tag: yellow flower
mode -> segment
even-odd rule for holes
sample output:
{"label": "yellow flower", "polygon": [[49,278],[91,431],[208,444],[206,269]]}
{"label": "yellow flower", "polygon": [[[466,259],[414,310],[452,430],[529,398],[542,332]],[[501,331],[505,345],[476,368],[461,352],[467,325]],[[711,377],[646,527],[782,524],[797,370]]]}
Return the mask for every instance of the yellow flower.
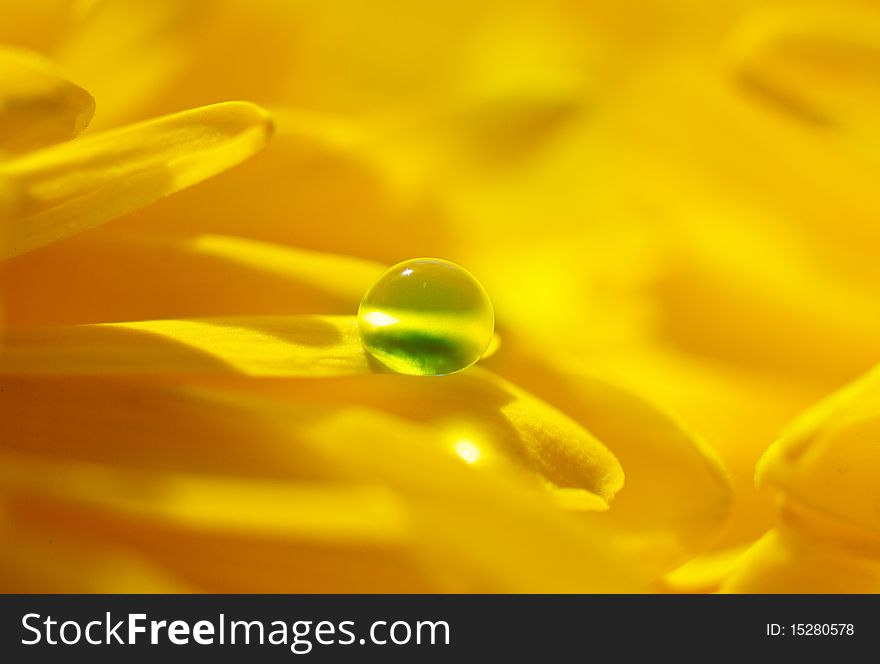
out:
{"label": "yellow flower", "polygon": [[[607,2],[361,2],[307,3],[275,1],[33,3],[9,0],[0,32],[0,143],[3,336],[0,357],[0,510],[5,514],[0,574],[4,588],[55,590],[581,591],[858,590],[873,576],[866,513],[880,465],[870,458],[861,487],[847,493],[817,466],[784,462],[787,436],[767,451],[760,475],[784,497],[753,487],[754,465],[788,419],[878,362],[880,346],[876,233],[878,12],[864,3],[819,1],[795,9],[752,0],[725,3]],[[354,317],[359,299],[386,264],[428,254],[459,262],[479,276],[495,303],[499,342],[479,366],[441,379],[379,373],[361,348]],[[819,587],[818,565],[834,568]]]}
{"label": "yellow flower", "polygon": [[[7,515],[3,567],[5,589],[122,590],[142,589],[607,590],[644,587],[644,582],[556,509],[553,496],[576,512],[602,510],[623,482],[615,457],[583,429],[501,379],[479,370],[438,382],[413,384],[404,377],[372,375],[350,316],[318,315],[314,311],[349,311],[378,269],[372,264],[219,236],[147,237],[54,244],[218,172],[257,151],[268,137],[269,118],[253,105],[230,103],[169,116],[8,158],[0,167],[4,192],[5,258],[4,293],[7,326],[0,369],[4,375],[3,506]],[[57,107],[44,124],[45,144],[59,137],[60,127],[91,112],[92,98],[60,78],[17,94],[7,107]],[[4,64],[25,82],[38,59],[15,52]],[[178,314],[216,314],[209,319],[114,322],[166,314],[178,308]],[[87,265],[98,272],[91,284],[76,290]],[[531,467],[540,483],[525,479],[513,465]],[[72,89],[81,104],[64,113]],[[163,287],[157,264],[164,264],[169,282]]]}

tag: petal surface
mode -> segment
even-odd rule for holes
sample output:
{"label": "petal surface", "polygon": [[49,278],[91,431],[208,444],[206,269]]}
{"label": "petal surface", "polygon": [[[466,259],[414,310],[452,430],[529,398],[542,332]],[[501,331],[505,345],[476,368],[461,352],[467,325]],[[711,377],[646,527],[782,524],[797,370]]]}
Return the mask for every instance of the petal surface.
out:
{"label": "petal surface", "polygon": [[732,486],[715,452],[679,421],[630,391],[568,366],[555,366],[553,361],[526,354],[507,344],[505,352],[486,364],[502,374],[529,385],[531,390],[574,419],[606,445],[618,457],[625,472],[626,483],[607,512],[583,515],[594,528],[605,529],[605,535],[621,554],[629,557],[632,564],[649,573],[659,576],[701,552],[717,538],[728,519],[733,499]]}
{"label": "petal surface", "polygon": [[6,325],[15,327],[218,316],[317,314],[347,314],[356,312],[362,296],[386,266],[354,257],[308,251],[233,236],[153,234],[116,232],[82,235],[6,262],[0,269],[0,286],[4,301]]}
{"label": "petal surface", "polygon": [[85,129],[94,114],[95,101],[86,91],[65,79],[49,61],[34,53],[0,46],[0,156],[34,149],[73,138]]}
{"label": "petal surface", "polygon": [[388,373],[344,376],[315,380],[304,378],[282,378],[267,381],[220,376],[209,380],[241,394],[261,394],[295,404],[314,403],[326,407],[342,404],[379,411],[435,428],[450,453],[478,469],[491,474],[494,470],[512,465],[525,469],[552,489],[584,490],[596,495],[578,499],[569,494],[558,496],[562,504],[574,504],[577,508],[602,509],[624,485],[624,473],[617,460],[604,444],[569,417],[508,381],[480,367],[474,367],[462,373],[441,377],[414,377]]}
{"label": "petal surface", "polygon": [[[454,453],[433,429],[393,415],[340,406],[297,405],[213,390],[163,387],[96,379],[4,380],[0,410],[19,413],[12,428],[0,432],[3,467],[0,494],[17,532],[51,532],[133,552],[172,577],[202,590],[394,591],[600,591],[645,588],[644,583],[581,526],[557,509],[550,494],[513,472],[483,472]],[[120,430],[130,433],[121,444]],[[50,487],[40,478],[53,478]]]}
{"label": "petal surface", "polygon": [[742,555],[733,571],[722,586],[722,591],[740,593],[880,593],[880,538],[877,533],[854,528],[839,520],[790,500],[782,500],[778,513],[779,524]]}
{"label": "petal surface", "polygon": [[[242,235],[242,219],[247,219],[247,237],[307,249],[352,255],[392,264],[413,256],[441,256],[454,261],[461,259],[462,249],[455,244],[445,208],[432,194],[389,172],[387,155],[394,148],[385,135],[345,117],[271,107],[276,129],[271,142],[259,157],[200,186],[165,199],[132,215],[121,223],[126,228],[150,232],[156,231]],[[419,165],[408,162],[400,168],[411,181],[420,174]],[[267,188],[267,181],[279,184]]]}
{"label": "petal surface", "polygon": [[242,374],[256,376],[335,376],[373,372],[373,364],[361,345],[355,318],[351,316],[276,316],[171,320],[8,329],[0,353],[0,374],[35,375],[141,375]]}
{"label": "petal surface", "polygon": [[[326,401],[385,410],[415,420],[443,422],[451,445],[474,438],[477,449],[485,438],[501,459],[513,458],[557,486],[587,489],[608,501],[623,484],[623,474],[615,458],[601,443],[568,418],[522,390],[484,370],[475,368],[462,375],[423,378],[384,374],[363,350],[354,316],[293,316],[163,321],[8,329],[0,357],[0,374],[11,376],[133,376],[212,381],[259,393],[276,394],[299,401]],[[288,379],[297,378],[307,381],[250,382],[243,377]],[[483,463],[490,463],[493,455],[489,449]]]}
{"label": "petal surface", "polygon": [[70,30],[77,26],[84,12],[91,3],[70,2],[66,0],[0,0],[0,14],[4,19],[0,25],[0,43],[9,44],[45,53],[53,51],[70,34]]}
{"label": "petal surface", "polygon": [[800,120],[835,133],[839,137],[859,138],[862,146],[876,151],[880,128],[877,118],[880,107],[880,85],[877,80],[877,71],[880,66],[880,11],[866,3],[830,3],[810,1],[794,6],[771,6],[748,17],[734,34],[729,47],[733,70],[745,88],[759,99]]}
{"label": "petal surface", "polygon": [[875,532],[880,532],[880,481],[880,445],[876,442],[880,436],[880,370],[876,369],[829,397],[805,413],[766,451],[757,468],[756,479],[760,486],[773,486],[800,503]]}
{"label": "petal surface", "polygon": [[271,133],[271,119],[261,108],[242,102],[227,102],[166,116],[138,124],[88,136],[71,143],[46,148],[0,164],[0,181],[14,196],[0,214],[7,241],[0,258],[7,258],[24,253],[97,226],[236,165],[262,148]]}

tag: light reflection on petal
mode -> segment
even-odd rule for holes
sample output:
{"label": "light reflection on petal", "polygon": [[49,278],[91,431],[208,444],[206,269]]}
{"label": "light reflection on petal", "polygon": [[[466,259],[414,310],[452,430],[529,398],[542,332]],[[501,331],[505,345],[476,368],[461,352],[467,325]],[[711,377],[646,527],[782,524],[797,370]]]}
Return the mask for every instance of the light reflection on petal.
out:
{"label": "light reflection on petal", "polygon": [[454,447],[456,454],[469,464],[473,464],[477,462],[481,459],[482,455],[480,448],[472,441],[465,438],[457,440]]}

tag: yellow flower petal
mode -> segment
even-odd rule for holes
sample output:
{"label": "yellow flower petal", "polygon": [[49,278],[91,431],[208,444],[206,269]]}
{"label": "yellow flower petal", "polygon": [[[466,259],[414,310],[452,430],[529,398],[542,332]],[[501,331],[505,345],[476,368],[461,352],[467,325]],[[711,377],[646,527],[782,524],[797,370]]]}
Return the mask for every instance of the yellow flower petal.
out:
{"label": "yellow flower petal", "polygon": [[[449,451],[477,469],[491,470],[512,465],[524,467],[553,487],[587,490],[607,502],[622,488],[624,480],[623,471],[613,454],[597,439],[568,417],[518,387],[486,370],[476,367],[462,373],[438,378],[411,377],[394,374],[351,375],[315,381],[295,378],[273,381],[243,381],[229,378],[217,383],[245,394],[264,394],[298,403],[356,406],[380,411],[418,423],[432,425],[446,442]],[[602,510],[604,505],[591,499],[577,501],[580,505]]]}
{"label": "yellow flower petal", "polygon": [[[241,376],[289,378],[308,378],[309,385],[286,390],[284,383],[247,385],[253,391],[277,389],[298,399],[321,399],[366,405],[407,417],[444,420],[451,444],[474,436],[495,446],[501,459],[514,458],[557,486],[587,489],[608,501],[623,483],[623,474],[615,458],[605,447],[572,421],[511,384],[477,368],[461,376],[427,379],[373,373],[380,370],[362,348],[354,316],[293,316],[163,321],[8,329],[0,355],[0,375],[93,376],[122,375],[180,377],[223,377],[236,384]],[[317,377],[360,376],[370,381],[312,381]]]}
{"label": "yellow flower petal", "polygon": [[[54,524],[47,526],[30,520],[0,527],[0,538],[3,542],[0,552],[0,588],[7,593],[119,593],[122,589],[136,593],[177,593],[194,592],[197,588],[183,581],[143,555],[107,541],[98,542],[61,528]],[[0,515],[7,524],[14,510],[4,511],[0,500]]]}
{"label": "yellow flower petal", "polygon": [[[21,524],[129,549],[198,588],[213,591],[416,591],[626,591],[646,588],[642,581],[585,529],[558,511],[544,488],[506,472],[485,473],[455,455],[435,429],[388,414],[311,403],[287,404],[243,394],[144,385],[97,379],[4,379],[0,415],[15,420],[0,433],[3,464],[1,495],[6,497],[10,525]],[[327,521],[291,510],[296,507],[321,508]],[[241,504],[224,511],[210,508],[215,501],[225,504],[232,495]],[[368,532],[367,523],[381,524],[377,534]],[[349,499],[367,497],[360,507]]]}
{"label": "yellow flower petal", "polygon": [[0,155],[28,150],[73,138],[86,128],[95,110],[95,100],[86,91],[64,79],[51,63],[40,56],[26,51],[0,47]]}
{"label": "yellow flower petal", "polygon": [[96,3],[90,2],[70,2],[70,0],[0,0],[0,13],[3,17],[0,27],[0,43],[9,44],[45,53],[54,51],[62,40],[69,35],[69,31],[78,23],[86,9]]}
{"label": "yellow flower petal", "polygon": [[879,148],[880,128],[877,118],[880,111],[880,88],[877,84],[877,72],[880,65],[880,13],[876,8],[850,3],[829,3],[804,2],[794,6],[771,7],[751,14],[735,33],[730,49],[735,73],[751,92],[802,119],[831,129],[858,133],[863,144]]}
{"label": "yellow flower petal", "polygon": [[406,510],[394,494],[379,486],[349,484],[338,486],[222,477],[131,469],[124,471],[106,466],[65,461],[36,460],[3,453],[0,465],[0,491],[34,502],[60,500],[111,512],[120,518],[135,522],[156,521],[175,527],[238,534],[362,543],[400,540],[406,527]]}
{"label": "yellow flower petal", "polygon": [[735,570],[722,587],[722,591],[747,593],[880,593],[880,535],[852,527],[793,501],[784,501],[780,506],[779,515],[780,523],[745,553],[739,560]]}
{"label": "yellow flower petal", "polygon": [[[442,460],[448,460],[465,472],[457,479],[446,472],[441,460],[410,463],[402,449],[421,455],[427,451],[417,444],[416,430],[411,425],[401,428],[403,435],[396,440],[402,446],[397,463],[390,464],[415,492],[428,491],[427,499],[436,492],[454,491],[466,511],[473,511],[476,518],[461,518],[453,526],[458,540],[441,560],[449,561],[458,558],[457,548],[464,544],[478,560],[479,577],[484,577],[497,587],[496,577],[521,578],[520,587],[537,579],[528,579],[533,574],[541,577],[546,585],[541,592],[578,592],[577,588],[593,587],[590,592],[629,592],[647,588],[647,579],[618,558],[616,551],[591,532],[558,510],[543,487],[534,487],[535,491],[525,490],[517,476],[502,472],[480,472],[479,460],[471,464],[454,455],[443,455]],[[340,451],[350,447],[341,433],[348,427],[358,436],[387,436],[387,425],[359,420],[356,410],[338,420],[331,420],[323,435]],[[580,447],[580,460],[573,453],[585,441],[574,438],[556,440],[556,449],[567,448],[569,453],[570,473],[583,472],[583,460],[596,451],[587,446]],[[508,531],[516,531],[532,542],[510,558],[498,547],[499,536]],[[364,453],[363,462],[378,472],[389,464],[389,457],[367,450],[355,450],[355,454]],[[512,407],[523,412],[517,419],[506,413],[515,424],[523,425],[531,404],[524,399]],[[532,567],[555,567],[557,563],[569,570],[563,577],[558,570],[537,570]],[[554,433],[554,419],[551,413],[541,413],[550,424],[548,433]],[[562,544],[558,532],[567,532],[572,540]],[[452,404],[447,404],[447,415],[455,415],[457,410]],[[606,483],[615,471],[606,465]],[[488,526],[478,519],[485,514],[492,525]],[[529,430],[522,429],[524,448]],[[435,564],[441,571],[444,563],[435,560]],[[584,569],[591,564],[597,565],[595,570]],[[440,445],[442,450],[444,441],[440,430]],[[433,525],[424,523],[429,532]]]}
{"label": "yellow flower petal", "polygon": [[880,499],[877,476],[880,471],[880,452],[876,443],[880,422],[880,370],[875,370],[840,390],[806,412],[765,453],[758,466],[756,477],[759,485],[771,485],[780,490],[776,527],[747,552],[724,588],[736,592],[877,592],[880,588],[880,516],[877,509]]}
{"label": "yellow flower petal", "polygon": [[730,482],[715,453],[677,421],[631,394],[598,381],[581,379],[575,382],[580,407],[576,412],[578,421],[582,423],[618,456],[626,474],[626,485],[608,514],[593,517],[608,528],[610,540],[623,542],[637,565],[655,572],[666,572],[712,544],[727,522],[733,500]]}
{"label": "yellow flower petal", "polygon": [[[721,250],[723,232],[716,230],[714,239],[702,249],[681,257],[656,286],[656,295],[663,300],[666,314],[663,334],[668,342],[691,352],[731,363],[758,368],[766,372],[798,376],[807,381],[825,381],[838,384],[868,369],[880,352],[880,310],[874,298],[829,275],[822,273],[802,257],[770,252],[764,255],[752,248],[755,236],[728,237],[728,251]],[[755,270],[753,261],[766,261],[767,269]],[[828,344],[828,339],[848,339],[846,344]]]}
{"label": "yellow flower petal", "polygon": [[83,138],[74,142],[37,151],[0,165],[0,182],[14,194],[13,203],[0,213],[8,244],[0,248],[0,258],[24,253],[98,225],[207,178],[242,161],[265,145],[271,131],[271,122],[267,114],[256,106],[240,102],[229,102],[187,111]]}
{"label": "yellow flower petal", "polygon": [[583,489],[567,488],[554,488],[550,490],[556,503],[563,510],[574,512],[603,512],[609,510],[609,505],[597,495]]}
{"label": "yellow flower petal", "polygon": [[732,490],[725,471],[715,453],[702,441],[676,420],[632,393],[584,373],[577,373],[572,366],[552,369],[553,362],[518,355],[509,343],[504,354],[487,363],[501,373],[528,384],[531,389],[574,419],[603,443],[618,457],[625,472],[626,484],[606,513],[586,515],[584,519],[603,534],[619,554],[627,556],[632,564],[656,576],[667,572],[706,548],[718,536],[728,517],[732,501]]}
{"label": "yellow flower petal", "polygon": [[[111,121],[128,120],[135,114],[165,113],[176,104],[196,104],[230,94],[238,98],[285,101],[300,107],[333,109],[354,115],[365,115],[393,104],[396,108],[415,100],[432,108],[458,83],[462,72],[474,77],[476,55],[472,43],[488,25],[498,24],[497,0],[479,5],[451,3],[416,5],[401,0],[385,1],[381,8],[367,8],[357,0],[339,0],[332,6],[259,0],[246,4],[213,1],[196,8],[170,0],[133,4],[125,0],[96,1],[59,52],[59,62],[85,82],[98,98],[109,98]],[[508,52],[496,55],[497,61],[511,53],[523,58],[522,66],[509,66],[496,77],[537,69],[531,58],[524,55],[515,34],[508,36]],[[514,15],[517,22],[532,27],[547,14],[524,7]],[[543,38],[528,54],[555,46],[554,35],[544,25]],[[558,56],[546,66],[563,64]]]}
{"label": "yellow flower petal", "polygon": [[[6,327],[129,321],[187,317],[312,314],[348,314],[357,310],[361,297],[387,266],[353,257],[309,251],[232,236],[208,235],[188,236],[123,232],[83,235],[0,264],[0,294]],[[494,335],[483,357],[490,357],[501,347],[500,335]],[[64,297],[59,299],[57,284],[64,284]]]}
{"label": "yellow flower petal", "polygon": [[[88,233],[4,263],[0,280],[7,326],[85,323],[214,316],[316,314],[354,314],[357,310],[360,298],[386,266],[357,258],[308,251],[237,237],[213,235],[184,236],[119,232]],[[58,284],[64,284],[64,297],[58,297]]]}
{"label": "yellow flower petal", "polygon": [[668,412],[680,414],[690,428],[711,444],[729,474],[735,495],[730,518],[717,545],[737,547],[753,542],[773,525],[773,499],[767,491],[755,491],[755,465],[771,441],[788,422],[826,392],[820,384],[767,373],[734,365],[711,361],[660,347],[646,347],[615,353],[592,354],[583,361],[570,361],[568,369],[585,374],[595,374],[646,397]]}
{"label": "yellow flower petal", "polygon": [[173,375],[234,373],[258,376],[332,376],[368,373],[375,369],[361,345],[355,316],[277,316],[155,321],[8,329],[0,350],[0,374],[13,375]]}
{"label": "yellow flower petal", "polygon": [[725,579],[729,577],[738,564],[747,546],[725,548],[718,551],[712,551],[692,559],[682,566],[677,568],[665,576],[662,581],[662,587],[674,593],[710,593],[717,592]]}
{"label": "yellow flower petal", "polygon": [[276,129],[272,142],[261,156],[201,186],[166,199],[125,219],[120,225],[133,230],[241,235],[243,218],[247,220],[247,237],[316,250],[352,255],[392,264],[414,256],[437,256],[461,262],[462,250],[456,246],[444,208],[429,193],[405,187],[386,172],[383,159],[389,147],[383,137],[364,136],[364,128],[348,119],[272,108]]}
{"label": "yellow flower petal", "polygon": [[857,381],[847,386],[808,411],[790,427],[786,433],[766,451],[759,463],[756,475],[758,485],[772,485],[802,504],[874,531],[880,531],[880,481],[880,446],[876,443],[880,435],[880,369],[876,369]]}

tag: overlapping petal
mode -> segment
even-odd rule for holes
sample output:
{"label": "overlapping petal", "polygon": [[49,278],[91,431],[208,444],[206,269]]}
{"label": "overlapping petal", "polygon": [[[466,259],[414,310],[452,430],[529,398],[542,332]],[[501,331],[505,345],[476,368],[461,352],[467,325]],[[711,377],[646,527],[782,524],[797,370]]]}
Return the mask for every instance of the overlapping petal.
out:
{"label": "overlapping petal", "polygon": [[876,592],[880,589],[880,520],[877,509],[880,499],[877,476],[880,471],[880,447],[877,443],[880,426],[880,372],[874,370],[807,411],[763,456],[757,470],[757,484],[775,488],[779,493],[776,527],[744,554],[736,569],[724,585],[726,590],[746,592]]}
{"label": "overlapping petal", "polygon": [[607,445],[620,460],[626,476],[626,484],[607,513],[587,515],[591,528],[599,529],[612,547],[631,560],[631,564],[657,577],[701,552],[714,542],[727,522],[733,498],[729,479],[716,454],[687,427],[661,410],[630,392],[573,367],[557,366],[535,355],[519,352],[508,343],[504,353],[488,363],[503,374],[529,383],[530,388],[568,414]]}
{"label": "overlapping petal", "polygon": [[[89,537],[80,532],[63,532],[54,524],[38,523],[32,519],[26,522],[17,522],[0,530],[4,546],[0,552],[0,584],[5,592],[114,593],[124,589],[134,592],[150,593],[165,592],[193,592],[195,587],[144,556],[126,547]],[[6,500],[0,500],[3,506],[1,512],[8,521],[11,513]]]}
{"label": "overlapping petal", "polygon": [[877,533],[851,527],[846,523],[787,499],[781,503],[778,515],[779,524],[744,553],[722,587],[724,592],[757,593],[880,593],[880,538]]}
{"label": "overlapping petal", "polygon": [[876,73],[880,63],[880,11],[868,3],[849,2],[831,3],[811,1],[796,6],[770,6],[748,16],[733,35],[729,47],[732,67],[739,79],[750,92],[797,118],[831,131],[844,140],[859,139],[859,144],[876,154],[878,133],[877,115],[880,110],[880,91]]}
{"label": "overlapping petal", "polygon": [[[442,256],[451,260],[461,260],[461,249],[456,247],[452,223],[442,205],[418,184],[422,167],[417,163],[404,163],[395,171],[388,163],[395,143],[389,135],[404,139],[397,127],[380,131],[371,123],[357,123],[343,116],[282,108],[271,108],[276,128],[270,144],[259,157],[200,186],[167,198],[119,222],[127,230],[145,232],[240,235],[255,239],[306,249],[345,254],[392,264],[413,256]],[[246,231],[242,230],[242,219],[247,219]],[[266,182],[279,183],[267,189]]]}
{"label": "overlapping petal", "polygon": [[175,375],[239,373],[254,376],[333,376],[366,373],[372,370],[366,353],[361,346],[355,317],[311,316],[217,318],[185,320],[169,320],[13,329],[7,330],[0,356],[0,373],[11,375]]}
{"label": "overlapping petal", "polygon": [[[1,480],[4,502],[19,533],[48,528],[67,537],[74,532],[88,542],[104,540],[138,555],[195,587],[212,590],[550,590],[570,591],[645,587],[609,551],[557,510],[541,486],[522,482],[517,472],[500,470],[487,474],[462,460],[434,429],[375,412],[279,403],[244,395],[104,380],[9,379],[4,381],[3,411],[16,412],[15,423],[0,436],[5,471]],[[235,497],[237,505],[218,512],[215,504]],[[41,486],[42,478],[52,477],[52,487]],[[119,431],[130,431],[127,440],[120,440]]]}
{"label": "overlapping petal", "polygon": [[0,183],[13,196],[0,211],[0,221],[8,243],[2,247],[1,258],[19,255],[91,228],[207,178],[246,159],[263,146],[271,132],[271,121],[266,113],[254,105],[238,102],[228,102],[172,115],[115,130],[92,135],[71,143],[46,148],[3,163],[0,167]]}
{"label": "overlapping petal", "polygon": [[877,441],[880,436],[880,371],[875,370],[839,391],[808,411],[788,429],[786,433],[770,447],[760,461],[756,475],[758,484],[774,486],[801,504],[869,530],[880,532],[880,483],[876,480],[880,467],[880,446]]}
{"label": "overlapping petal", "polygon": [[113,232],[109,226],[105,232],[85,234],[9,261],[1,268],[6,324],[13,327],[217,316],[320,314],[354,314],[362,295],[386,266],[359,258],[307,251],[235,236]]}
{"label": "overlapping petal", "polygon": [[[0,232],[8,259],[0,276],[5,303],[0,410],[9,431],[0,431],[0,528],[15,550],[0,553],[0,580],[25,589],[60,583],[44,565],[51,533],[84,581],[72,589],[137,588],[138,573],[158,588],[269,590],[279,569],[290,589],[476,590],[632,589],[649,580],[676,591],[860,591],[877,589],[876,376],[870,376],[818,408],[769,449],[759,468],[762,491],[752,489],[753,463],[790,415],[878,361],[880,330],[877,206],[878,13],[865,2],[818,2],[764,7],[748,1],[674,8],[663,2],[526,5],[451,3],[311,6],[262,0],[249,4],[104,1],[64,8],[42,0],[13,7],[0,37],[51,52],[67,73],[100,98],[100,129],[217,99],[245,98],[279,109],[280,135],[259,158],[178,195],[156,200],[244,160],[265,142],[269,121],[249,104],[219,105],[83,138],[0,164]],[[381,265],[417,255],[442,255],[475,270],[492,293],[505,345],[488,365],[437,380],[380,373],[360,347],[352,313]],[[31,60],[28,84],[50,84],[18,94],[24,106],[47,102],[46,123],[15,135],[26,148],[72,137],[86,101],[59,76]],[[126,219],[68,239],[120,215]],[[780,496],[774,524],[771,486]]]}
{"label": "overlapping petal", "polygon": [[[330,403],[368,405],[419,421],[444,420],[448,426],[456,425],[455,439],[477,435],[502,456],[519,460],[556,486],[585,489],[609,500],[623,483],[623,475],[615,458],[602,444],[569,419],[524,392],[489,373],[476,370],[465,375],[425,381],[394,375],[381,376],[362,348],[354,317],[328,316],[297,316],[289,317],[182,320],[8,329],[0,359],[0,374],[11,376],[100,376],[217,377],[237,381],[240,376],[308,379],[310,384],[279,388],[297,401],[327,399]],[[370,379],[332,382],[315,378],[364,376]],[[277,384],[248,386],[255,392],[276,389]]]}
{"label": "overlapping petal", "polygon": [[89,124],[95,109],[95,101],[86,91],[65,79],[51,62],[33,53],[0,46],[0,158],[6,153],[16,153],[48,145],[75,137]]}

